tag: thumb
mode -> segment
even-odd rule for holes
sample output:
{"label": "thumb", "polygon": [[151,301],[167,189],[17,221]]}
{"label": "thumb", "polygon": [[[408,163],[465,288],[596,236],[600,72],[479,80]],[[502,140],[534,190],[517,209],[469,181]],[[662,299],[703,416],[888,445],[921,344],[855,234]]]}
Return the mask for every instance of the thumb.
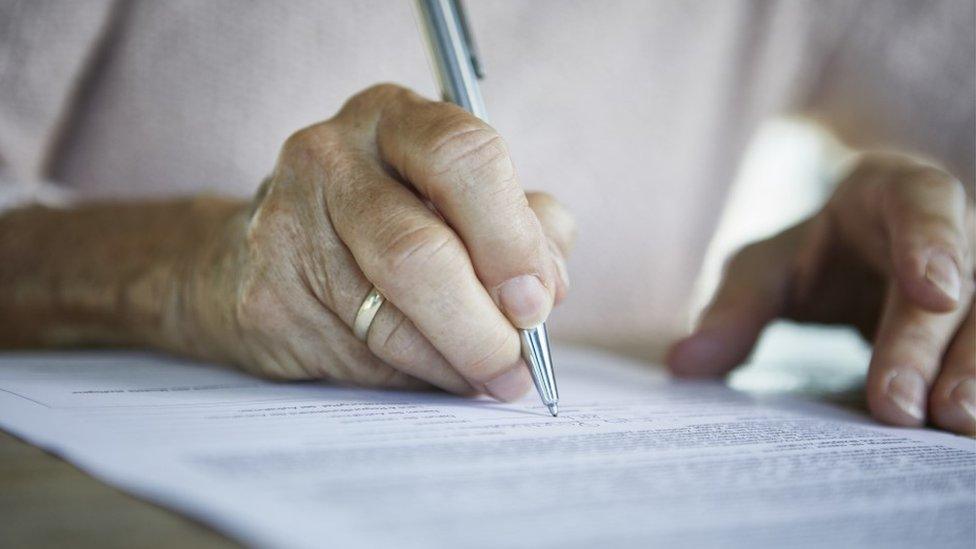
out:
{"label": "thumb", "polygon": [[725,374],[746,359],[754,346],[762,329],[784,310],[788,286],[792,268],[798,226],[773,237],[750,245],[737,253],[727,264],[721,284],[711,302],[702,313],[695,329],[690,335],[674,344],[669,351],[666,361],[674,374],[681,376],[716,376]]}

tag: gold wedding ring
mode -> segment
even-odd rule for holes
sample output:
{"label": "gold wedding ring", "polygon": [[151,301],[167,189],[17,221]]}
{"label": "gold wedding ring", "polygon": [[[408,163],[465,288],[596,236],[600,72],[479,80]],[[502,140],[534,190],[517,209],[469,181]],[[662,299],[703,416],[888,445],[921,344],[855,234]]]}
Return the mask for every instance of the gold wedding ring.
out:
{"label": "gold wedding ring", "polygon": [[353,327],[353,332],[356,338],[366,343],[368,333],[372,323],[379,309],[385,300],[384,296],[373,286],[360,306],[356,315]]}

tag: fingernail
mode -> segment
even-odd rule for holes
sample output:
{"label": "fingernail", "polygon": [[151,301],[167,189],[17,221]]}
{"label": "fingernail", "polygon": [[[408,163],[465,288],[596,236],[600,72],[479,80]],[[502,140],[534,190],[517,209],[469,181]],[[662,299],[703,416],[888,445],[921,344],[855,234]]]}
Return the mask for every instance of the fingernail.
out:
{"label": "fingernail", "polygon": [[955,402],[968,416],[968,422],[976,421],[976,379],[971,378],[961,381],[949,395]]}
{"label": "fingernail", "polygon": [[551,299],[548,291],[536,276],[528,275],[521,275],[508,280],[499,287],[498,296],[501,306],[511,321],[519,328],[525,328],[537,326],[544,321],[549,309]]}
{"label": "fingernail", "polygon": [[924,412],[922,408],[922,403],[925,397],[925,383],[921,376],[913,370],[902,370],[897,372],[890,378],[886,392],[891,400],[901,411],[915,419],[920,421],[924,419]]}
{"label": "fingernail", "polygon": [[925,275],[928,280],[942,291],[946,296],[955,301],[960,300],[961,290],[961,280],[958,267],[955,261],[949,255],[942,253],[937,253],[932,255],[928,262]]}
{"label": "fingernail", "polygon": [[527,369],[520,361],[519,365],[503,373],[485,384],[487,390],[492,397],[502,401],[512,401],[517,399],[524,395],[528,390],[531,383],[531,378]]}

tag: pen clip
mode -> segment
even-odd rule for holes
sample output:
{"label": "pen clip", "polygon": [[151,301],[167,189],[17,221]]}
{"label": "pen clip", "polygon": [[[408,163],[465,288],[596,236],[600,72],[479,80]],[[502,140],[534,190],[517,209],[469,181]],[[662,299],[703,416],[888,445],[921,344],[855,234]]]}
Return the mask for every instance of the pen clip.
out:
{"label": "pen clip", "polygon": [[485,78],[485,74],[480,61],[478,51],[468,21],[467,15],[463,5],[462,0],[452,0],[460,27],[462,39],[466,47],[471,64],[476,77],[480,80]]}

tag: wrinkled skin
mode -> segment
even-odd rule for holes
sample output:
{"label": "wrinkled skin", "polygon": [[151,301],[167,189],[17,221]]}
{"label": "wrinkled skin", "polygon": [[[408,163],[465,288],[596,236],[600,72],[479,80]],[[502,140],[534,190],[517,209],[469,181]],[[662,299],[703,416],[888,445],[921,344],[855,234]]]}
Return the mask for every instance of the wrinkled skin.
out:
{"label": "wrinkled skin", "polygon": [[[296,132],[284,143],[275,172],[263,185],[250,210],[230,221],[223,254],[201,258],[220,266],[194,269],[186,291],[201,297],[192,323],[208,341],[219,342],[226,355],[253,372],[283,378],[323,378],[371,386],[408,387],[429,384],[460,394],[488,393],[503,400],[522,396],[532,385],[521,359],[517,327],[530,327],[541,323],[568,287],[564,262],[575,233],[573,219],[549,195],[523,192],[502,139],[488,126],[454,105],[429,101],[401,88],[382,84],[353,97],[333,119]],[[356,313],[372,284],[387,298],[373,322],[365,344],[350,333]]]}

